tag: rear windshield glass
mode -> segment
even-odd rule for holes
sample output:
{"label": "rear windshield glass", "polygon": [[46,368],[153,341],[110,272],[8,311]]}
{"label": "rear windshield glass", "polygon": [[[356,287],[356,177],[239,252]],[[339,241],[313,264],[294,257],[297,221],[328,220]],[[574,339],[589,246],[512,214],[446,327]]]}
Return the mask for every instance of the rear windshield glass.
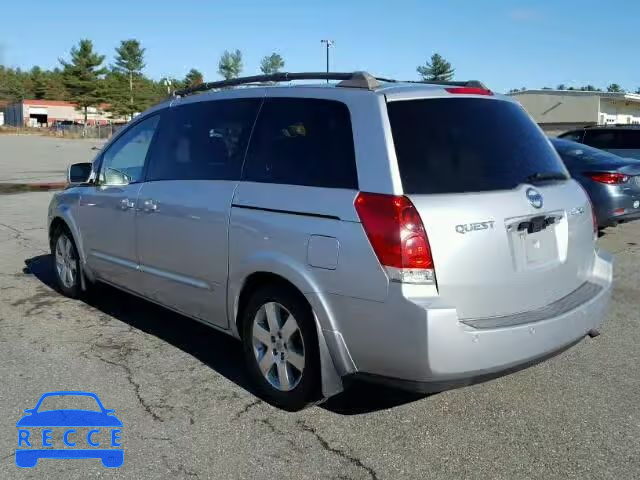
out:
{"label": "rear windshield glass", "polygon": [[581,163],[595,164],[600,163],[614,163],[624,161],[621,157],[605,151],[588,146],[583,144],[562,139],[552,139],[551,141],[554,146],[563,159],[575,160]]}
{"label": "rear windshield glass", "polygon": [[526,181],[531,175],[555,173],[566,177],[567,173],[560,159],[547,139],[520,106],[511,102],[476,98],[444,98],[388,102],[388,110],[404,193],[449,193],[511,189]]}
{"label": "rear windshield glass", "polygon": [[586,130],[584,142],[587,144],[600,149],[640,149],[640,130],[631,129],[627,130],[616,130],[595,129],[591,130]]}

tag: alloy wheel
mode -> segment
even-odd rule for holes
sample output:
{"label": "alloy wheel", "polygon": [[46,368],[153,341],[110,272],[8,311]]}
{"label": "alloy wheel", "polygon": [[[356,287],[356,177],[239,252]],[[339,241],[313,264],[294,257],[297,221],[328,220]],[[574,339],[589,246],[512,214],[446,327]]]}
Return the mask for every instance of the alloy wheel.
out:
{"label": "alloy wheel", "polygon": [[73,244],[66,234],[60,234],[56,243],[55,252],[56,271],[59,279],[66,288],[73,288],[77,279],[77,264]]}
{"label": "alloy wheel", "polygon": [[299,384],[302,377],[305,365],[305,347],[299,325],[294,316],[283,306],[276,302],[268,302],[261,306],[254,317],[252,330],[253,344],[253,351],[260,371],[269,384],[281,391],[288,391],[293,389]]}

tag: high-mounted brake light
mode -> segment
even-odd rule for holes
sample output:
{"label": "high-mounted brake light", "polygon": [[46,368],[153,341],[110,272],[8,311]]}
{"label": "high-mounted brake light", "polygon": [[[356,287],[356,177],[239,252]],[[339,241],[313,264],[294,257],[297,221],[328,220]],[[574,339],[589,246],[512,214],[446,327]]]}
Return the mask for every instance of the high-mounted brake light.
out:
{"label": "high-mounted brake light", "polygon": [[593,180],[602,183],[606,184],[615,185],[624,183],[628,182],[629,176],[624,174],[612,172],[585,172],[584,174]]}
{"label": "high-mounted brake light", "polygon": [[450,87],[445,89],[448,93],[455,94],[461,94],[484,95],[490,95],[488,96],[494,95],[492,91],[488,89],[476,87]]}
{"label": "high-mounted brake light", "polygon": [[418,211],[407,197],[391,195],[360,192],[355,201],[355,207],[366,234],[378,259],[385,269],[391,280],[406,283],[435,284],[435,278],[433,261],[427,235]]}

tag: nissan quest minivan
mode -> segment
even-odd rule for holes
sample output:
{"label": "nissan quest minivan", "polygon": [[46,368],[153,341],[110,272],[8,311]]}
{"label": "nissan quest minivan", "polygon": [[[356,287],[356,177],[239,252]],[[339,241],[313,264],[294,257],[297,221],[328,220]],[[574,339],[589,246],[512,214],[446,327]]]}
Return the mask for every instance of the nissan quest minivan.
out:
{"label": "nissan quest minivan", "polygon": [[[612,281],[611,256],[595,249],[596,227],[588,197],[568,173],[551,144],[519,104],[509,97],[495,94],[478,82],[406,83],[377,79],[361,71],[353,74],[279,74],[211,83],[181,93],[139,115],[103,148],[92,163],[71,165],[68,188],[53,197],[48,212],[49,235],[59,289],[74,298],[95,282],[103,282],[148,299],[242,340],[249,375],[264,397],[282,408],[295,409],[340,392],[347,379],[358,376],[415,390],[435,391],[482,380],[539,361],[590,335],[596,336],[609,303]],[[298,79],[341,80],[311,85],[275,84]]]}

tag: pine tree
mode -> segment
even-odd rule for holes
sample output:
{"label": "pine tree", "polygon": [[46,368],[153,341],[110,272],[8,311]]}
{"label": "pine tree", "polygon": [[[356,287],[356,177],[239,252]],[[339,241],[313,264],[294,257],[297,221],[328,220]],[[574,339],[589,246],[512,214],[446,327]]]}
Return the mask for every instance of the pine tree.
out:
{"label": "pine tree", "polygon": [[241,51],[236,49],[235,52],[230,52],[225,50],[219,61],[218,68],[218,73],[227,80],[238,77],[242,70],[243,66]]}
{"label": "pine tree", "polygon": [[116,72],[126,76],[128,80],[129,104],[128,113],[124,105],[120,105],[118,109],[123,113],[132,117],[133,114],[141,111],[139,103],[134,98],[134,79],[137,80],[142,76],[142,70],[145,66],[144,59],[144,55],[145,49],[140,47],[140,41],[133,39],[121,41],[120,45],[116,50],[115,64],[112,69]]}
{"label": "pine tree", "polygon": [[607,91],[610,92],[618,93],[619,92],[624,92],[624,88],[623,90],[620,85],[616,83],[612,83],[607,87]]}
{"label": "pine tree", "polygon": [[43,99],[46,97],[47,89],[47,76],[38,66],[34,66],[30,72],[31,81],[33,86],[34,98],[37,99]]}
{"label": "pine tree", "polygon": [[198,69],[192,68],[187,74],[184,79],[183,83],[185,87],[193,87],[202,84],[204,81],[203,75]]}
{"label": "pine tree", "polygon": [[274,52],[270,55],[266,56],[261,60],[260,69],[262,73],[266,75],[276,73],[280,71],[284,67],[285,63],[282,57],[278,54]]}
{"label": "pine tree", "polygon": [[84,114],[84,122],[86,126],[88,107],[97,106],[104,100],[104,91],[102,83],[102,78],[106,72],[106,69],[101,67],[105,57],[94,52],[92,43],[89,39],[84,39],[79,42],[78,46],[74,46],[70,53],[71,59],[70,63],[60,58],[59,60],[64,68],[64,83],[69,92],[69,99],[76,104],[78,108],[82,110]]}
{"label": "pine tree", "polygon": [[425,65],[418,66],[416,70],[421,75],[422,80],[433,81],[448,81],[453,79],[455,70],[452,67],[450,63],[437,53],[434,53],[431,57],[430,62],[426,62]]}

